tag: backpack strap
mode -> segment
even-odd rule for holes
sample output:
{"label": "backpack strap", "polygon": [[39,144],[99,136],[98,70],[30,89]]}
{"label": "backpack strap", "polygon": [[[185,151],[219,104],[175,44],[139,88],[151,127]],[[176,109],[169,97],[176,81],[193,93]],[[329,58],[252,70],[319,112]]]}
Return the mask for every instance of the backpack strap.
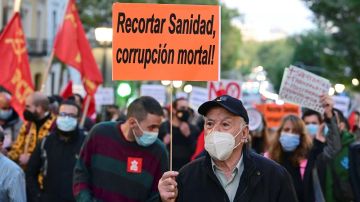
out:
{"label": "backpack strap", "polygon": [[47,153],[45,147],[45,145],[47,137],[46,135],[42,140],[40,146],[41,154],[42,164],[41,171],[44,177],[47,175],[47,170],[48,164]]}

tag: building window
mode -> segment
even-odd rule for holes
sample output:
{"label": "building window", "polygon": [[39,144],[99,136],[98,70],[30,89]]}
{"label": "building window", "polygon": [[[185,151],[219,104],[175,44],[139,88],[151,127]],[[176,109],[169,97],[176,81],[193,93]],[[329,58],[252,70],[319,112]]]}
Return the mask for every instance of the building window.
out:
{"label": "building window", "polygon": [[42,45],[42,30],[43,32],[42,27],[41,11],[37,11],[37,43],[36,45],[37,51],[41,51]]}
{"label": "building window", "polygon": [[52,25],[53,29],[53,39],[54,39],[56,34],[57,28],[57,14],[55,10],[54,10],[52,14],[53,14],[53,21]]}
{"label": "building window", "polygon": [[2,26],[0,27],[5,27],[6,23],[7,25],[8,19],[8,6],[4,6],[3,11],[3,17]]}

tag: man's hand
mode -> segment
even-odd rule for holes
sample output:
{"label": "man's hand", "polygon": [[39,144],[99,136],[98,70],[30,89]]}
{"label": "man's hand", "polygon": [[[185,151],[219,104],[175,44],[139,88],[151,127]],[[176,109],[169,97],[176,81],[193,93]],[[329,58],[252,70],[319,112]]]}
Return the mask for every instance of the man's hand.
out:
{"label": "man's hand", "polygon": [[22,167],[23,166],[27,165],[28,161],[29,161],[30,155],[31,154],[27,153],[25,154],[21,154],[19,158],[19,163]]}
{"label": "man's hand", "polygon": [[179,127],[181,132],[185,137],[189,137],[191,133],[189,124],[185,122],[181,122]]}
{"label": "man's hand", "polygon": [[175,179],[178,175],[179,173],[175,171],[169,171],[164,173],[158,184],[158,188],[162,202],[174,202],[176,199],[178,195],[177,183]]}
{"label": "man's hand", "polygon": [[321,95],[320,98],[321,103],[325,111],[325,116],[330,119],[333,117],[333,111],[332,113],[334,103],[332,98],[328,95]]}
{"label": "man's hand", "polygon": [[170,143],[170,134],[166,134],[163,138],[163,142],[165,145],[169,145]]}

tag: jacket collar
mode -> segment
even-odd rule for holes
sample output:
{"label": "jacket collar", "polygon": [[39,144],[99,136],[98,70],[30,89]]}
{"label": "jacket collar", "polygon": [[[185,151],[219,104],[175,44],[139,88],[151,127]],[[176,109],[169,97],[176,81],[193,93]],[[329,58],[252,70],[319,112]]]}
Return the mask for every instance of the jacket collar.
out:
{"label": "jacket collar", "polygon": [[[244,145],[243,148],[242,152],[243,156],[244,170],[240,179],[240,182],[234,201],[247,201],[250,194],[252,190],[251,188],[256,186],[256,185],[260,180],[262,174],[261,173],[259,169],[257,168],[256,163],[254,160],[254,155],[250,150],[247,145]],[[207,174],[218,186],[222,188],[222,187],[219,181],[213,171],[212,166],[211,159],[210,155],[206,152],[205,160],[203,162],[203,166],[205,169]],[[257,178],[252,178],[254,176]],[[224,194],[226,194],[225,192],[224,190]]]}

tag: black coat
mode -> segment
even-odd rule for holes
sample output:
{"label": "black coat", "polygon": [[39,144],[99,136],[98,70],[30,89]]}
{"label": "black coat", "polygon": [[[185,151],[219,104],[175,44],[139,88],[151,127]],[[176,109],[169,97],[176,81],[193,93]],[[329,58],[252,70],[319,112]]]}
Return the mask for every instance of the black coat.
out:
{"label": "black coat", "polygon": [[[283,167],[271,160],[265,158],[247,149],[243,149],[243,154],[244,170],[241,176],[239,186],[234,201],[240,202],[296,202],[297,200],[296,194],[290,177],[288,173]],[[177,179],[179,194],[177,200],[179,202],[229,202],[227,195],[213,171],[212,168],[210,155],[206,154],[206,156],[198,159],[188,164],[181,169]]]}
{"label": "black coat", "polygon": [[355,197],[355,201],[358,202],[360,202],[360,142],[357,143],[350,146],[349,155],[349,160],[350,164],[349,171],[350,179],[352,187],[353,192]]}
{"label": "black coat", "polygon": [[43,181],[44,190],[41,190],[38,181],[38,175],[43,173],[41,169],[44,166],[45,158],[42,157],[41,142],[39,142],[31,156],[28,165],[26,173],[27,193],[29,202],[43,202],[47,201],[56,202],[69,202],[75,201],[72,192],[72,188],[73,170],[80,150],[85,137],[83,132],[79,130],[67,141],[63,140],[57,133],[56,130],[47,136],[43,147],[46,152],[47,158],[47,173]]}
{"label": "black coat", "polygon": [[314,138],[313,145],[307,157],[307,162],[304,173],[303,180],[301,177],[300,170],[300,166],[295,166],[289,161],[294,152],[283,152],[283,158],[280,164],[285,167],[290,174],[292,178],[299,202],[311,202],[316,201],[316,198],[313,185],[315,176],[313,176],[313,169],[316,169],[318,175],[318,179],[320,184],[319,190],[321,193],[321,188],[325,188],[325,173],[327,162],[334,158],[337,153],[341,150],[341,142],[339,129],[338,129],[335,116],[331,119],[326,119],[326,123],[329,129],[328,135],[326,138],[327,144],[321,142]]}

